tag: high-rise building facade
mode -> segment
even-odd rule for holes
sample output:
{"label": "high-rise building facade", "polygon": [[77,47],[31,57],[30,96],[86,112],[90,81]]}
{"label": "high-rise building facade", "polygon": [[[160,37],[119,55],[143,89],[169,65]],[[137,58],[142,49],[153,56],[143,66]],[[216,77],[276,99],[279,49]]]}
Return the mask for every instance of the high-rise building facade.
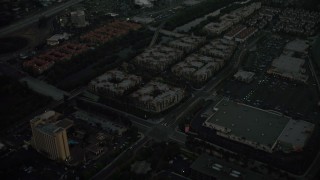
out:
{"label": "high-rise building facade", "polygon": [[30,121],[32,132],[32,136],[31,143],[34,148],[39,152],[45,155],[49,158],[53,160],[62,160],[64,161],[70,159],[70,154],[67,135],[67,129],[72,126],[73,122],[67,119],[57,120],[60,114],[53,111],[48,111],[41,115],[36,117]]}

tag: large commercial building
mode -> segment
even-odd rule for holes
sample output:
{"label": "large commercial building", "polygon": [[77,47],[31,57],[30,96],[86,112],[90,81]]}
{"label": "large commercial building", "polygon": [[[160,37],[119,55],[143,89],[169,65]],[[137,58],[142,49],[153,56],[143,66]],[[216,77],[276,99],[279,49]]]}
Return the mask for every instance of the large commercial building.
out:
{"label": "large commercial building", "polygon": [[204,113],[202,117],[206,117],[206,121],[203,124],[204,126],[215,130],[219,136],[248,145],[254,148],[262,150],[270,153],[279,150],[286,152],[297,151],[301,151],[314,130],[314,124],[300,120],[294,120],[277,112],[267,111],[246,105],[226,100],[222,100],[213,108]]}
{"label": "large commercial building", "polygon": [[141,25],[139,24],[127,21],[122,21],[116,20],[97,28],[82,35],[80,37],[81,40],[88,43],[99,44],[103,44],[109,41],[114,38],[119,37],[123,35],[126,35],[129,31],[133,30],[137,30],[141,28]]}
{"label": "large commercial building", "polygon": [[308,76],[306,73],[306,69],[304,68],[305,60],[303,59],[293,57],[285,55],[282,55],[278,58],[274,59],[274,60],[271,67],[268,71],[269,74],[273,74],[278,75],[282,77],[287,78],[291,80],[295,80],[303,82],[305,82],[308,80]]}
{"label": "large commercial building", "polygon": [[61,34],[56,34],[47,39],[47,44],[51,46],[54,46],[59,44],[60,42],[60,41],[64,40],[68,40],[70,36],[69,34],[65,33]]}
{"label": "large commercial building", "polygon": [[151,82],[147,84],[130,95],[136,107],[146,111],[159,113],[173,106],[181,101],[185,96],[185,92],[183,89],[171,86],[160,82],[152,81]]}
{"label": "large commercial building", "polygon": [[121,96],[133,88],[137,87],[142,81],[142,78],[138,76],[129,74],[126,73],[118,70],[111,70],[96,78],[91,81],[88,86],[89,90],[96,94],[103,95],[108,96],[106,95],[117,96]]}
{"label": "large commercial building", "polygon": [[162,46],[158,45],[160,46],[155,46],[147,49],[141,54],[136,57],[133,61],[135,64],[142,68],[147,70],[152,71],[160,72],[166,69],[171,65],[180,60],[184,54],[183,51],[175,48],[164,46]]}
{"label": "large commercial building", "polygon": [[248,39],[254,35],[258,32],[258,29],[254,27],[250,27],[242,31],[238,34],[235,37],[235,41],[238,42],[242,43],[246,41]]}
{"label": "large commercial building", "polygon": [[298,39],[291,41],[288,43],[286,45],[284,49],[285,52],[288,53],[293,52],[303,55],[308,54],[309,44],[308,45],[307,41],[301,39]]}
{"label": "large commercial building", "polygon": [[231,57],[234,51],[236,46],[235,42],[223,39],[215,39],[199,49],[199,52],[191,54],[184,59],[184,61],[180,62],[172,67],[171,70],[177,77],[181,77],[187,80],[197,84],[202,84],[208,80],[224,66],[226,61]]}
{"label": "large commercial building", "polygon": [[59,120],[60,114],[53,111],[48,111],[36,117],[30,121],[32,133],[32,137],[31,142],[32,146],[39,152],[45,155],[49,158],[55,160],[60,160],[64,161],[70,159],[70,154],[67,135],[67,129],[73,125],[73,121],[67,119],[63,119]]}

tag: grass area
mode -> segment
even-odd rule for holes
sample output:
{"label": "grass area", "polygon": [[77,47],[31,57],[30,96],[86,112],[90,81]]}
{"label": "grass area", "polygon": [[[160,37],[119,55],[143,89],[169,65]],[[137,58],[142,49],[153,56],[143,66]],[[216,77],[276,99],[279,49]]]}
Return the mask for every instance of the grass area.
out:
{"label": "grass area", "polygon": [[32,91],[24,84],[22,84],[16,80],[9,77],[0,76],[0,85],[1,83],[0,92],[0,120],[1,118],[0,125],[3,129],[4,128],[14,123],[19,121],[31,113],[47,104],[51,99],[48,97],[43,96]]}

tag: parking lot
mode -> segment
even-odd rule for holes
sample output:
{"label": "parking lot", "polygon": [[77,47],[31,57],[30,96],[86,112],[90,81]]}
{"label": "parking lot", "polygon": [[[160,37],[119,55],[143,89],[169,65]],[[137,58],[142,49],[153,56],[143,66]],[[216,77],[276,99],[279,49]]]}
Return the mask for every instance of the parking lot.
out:
{"label": "parking lot", "polygon": [[264,109],[268,109],[278,111],[296,119],[301,119],[313,122],[320,118],[320,115],[317,111],[318,108],[317,103],[318,95],[315,83],[309,71],[309,81],[305,84],[293,81],[286,80],[282,78],[267,74],[266,72],[269,68],[272,62],[272,60],[280,55],[284,46],[287,41],[287,39],[274,36],[270,36],[259,42],[256,48],[251,49],[248,58],[241,67],[245,70],[250,71],[256,74],[253,81],[249,84],[243,83],[231,78],[224,84],[218,93],[240,102]]}

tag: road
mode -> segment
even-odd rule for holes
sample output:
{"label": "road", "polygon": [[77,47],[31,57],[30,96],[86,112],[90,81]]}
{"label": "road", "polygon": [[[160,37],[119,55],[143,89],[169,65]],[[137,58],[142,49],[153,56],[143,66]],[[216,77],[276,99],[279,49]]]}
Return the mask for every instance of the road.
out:
{"label": "road", "polygon": [[100,171],[93,177],[90,179],[95,180],[108,179],[108,178],[116,168],[124,162],[133,157],[133,156],[139,149],[143,147],[143,146],[149,139],[148,137],[142,136],[133,146],[128,148],[125,150],[110,163]]}
{"label": "road", "polygon": [[0,37],[12,33],[30,25],[34,23],[38,22],[39,18],[42,17],[49,17],[58,13],[64,10],[65,9],[70,7],[83,1],[84,0],[69,0],[68,2],[62,3],[43,12],[33,15],[15,23],[1,29],[0,30]]}
{"label": "road", "polygon": [[154,35],[151,42],[150,41],[149,47],[152,47],[156,42],[158,38],[160,30],[162,29],[166,22],[165,20],[164,23],[163,21],[155,31]]}

